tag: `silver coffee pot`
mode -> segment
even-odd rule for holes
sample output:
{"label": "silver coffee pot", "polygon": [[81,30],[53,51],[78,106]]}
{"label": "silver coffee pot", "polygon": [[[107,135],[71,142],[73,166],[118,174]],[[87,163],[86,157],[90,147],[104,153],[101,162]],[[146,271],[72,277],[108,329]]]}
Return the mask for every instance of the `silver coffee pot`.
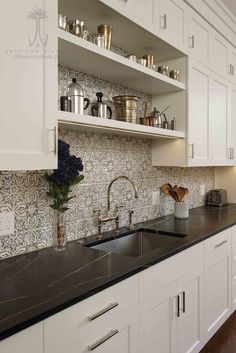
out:
{"label": "silver coffee pot", "polygon": [[85,110],[87,109],[90,103],[90,102],[88,98],[84,98],[84,92],[82,88],[76,81],[77,81],[76,78],[73,78],[71,83],[68,88],[67,95],[68,97],[71,101],[71,112],[83,115]]}
{"label": "silver coffee pot", "polygon": [[101,92],[97,92],[96,94],[97,98],[97,102],[91,107],[91,112],[93,117],[94,116],[107,119],[111,119],[112,117],[112,111],[111,107],[106,104],[106,103],[102,101],[103,93]]}

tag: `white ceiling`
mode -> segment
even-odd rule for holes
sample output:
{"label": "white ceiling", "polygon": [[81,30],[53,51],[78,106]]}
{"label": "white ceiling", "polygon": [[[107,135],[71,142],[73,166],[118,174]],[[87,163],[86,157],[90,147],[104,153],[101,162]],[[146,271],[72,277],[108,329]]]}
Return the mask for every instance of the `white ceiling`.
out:
{"label": "white ceiling", "polygon": [[232,13],[236,16],[236,1],[234,0],[223,0],[224,4],[230,9]]}

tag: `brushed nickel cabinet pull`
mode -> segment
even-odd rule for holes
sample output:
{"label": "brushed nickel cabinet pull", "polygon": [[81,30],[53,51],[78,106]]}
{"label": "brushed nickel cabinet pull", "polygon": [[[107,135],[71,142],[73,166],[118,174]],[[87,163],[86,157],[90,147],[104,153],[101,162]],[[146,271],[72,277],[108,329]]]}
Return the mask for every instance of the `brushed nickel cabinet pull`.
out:
{"label": "brushed nickel cabinet pull", "polygon": [[54,154],[57,155],[58,145],[58,141],[57,130],[57,126],[55,126],[54,129]]}
{"label": "brushed nickel cabinet pull", "polygon": [[186,296],[185,291],[182,292],[182,297],[183,309],[182,310],[184,314],[186,311]]}
{"label": "brushed nickel cabinet pull", "polygon": [[161,16],[161,20],[163,20],[163,25],[161,25],[162,30],[163,29],[166,29],[167,27],[167,14],[163,14],[165,15]]}
{"label": "brushed nickel cabinet pull", "polygon": [[216,249],[217,248],[222,246],[227,243],[227,240],[224,240],[220,243],[216,244],[214,248]]}
{"label": "brushed nickel cabinet pull", "polygon": [[177,295],[177,317],[180,317],[180,297],[181,296]]}
{"label": "brushed nickel cabinet pull", "polygon": [[191,153],[190,158],[194,159],[195,157],[195,153],[194,146],[195,148],[194,143],[188,145],[191,146]]}
{"label": "brushed nickel cabinet pull", "polygon": [[195,36],[193,35],[190,37],[191,41],[191,46],[189,47],[194,48],[195,48]]}
{"label": "brushed nickel cabinet pull", "polygon": [[231,151],[231,159],[234,159],[234,148],[232,146]]}
{"label": "brushed nickel cabinet pull", "polygon": [[105,308],[101,310],[94,314],[87,317],[88,319],[88,321],[92,321],[96,319],[106,313],[119,305],[117,302],[116,303],[112,303],[110,304]]}
{"label": "brushed nickel cabinet pull", "polygon": [[232,65],[232,75],[233,77],[235,73],[235,69],[233,63]]}
{"label": "brushed nickel cabinet pull", "polygon": [[92,351],[109,339],[118,333],[119,333],[119,330],[117,329],[113,329],[115,330],[110,330],[108,334],[107,334],[103,337],[97,341],[93,344],[88,346],[88,351]]}

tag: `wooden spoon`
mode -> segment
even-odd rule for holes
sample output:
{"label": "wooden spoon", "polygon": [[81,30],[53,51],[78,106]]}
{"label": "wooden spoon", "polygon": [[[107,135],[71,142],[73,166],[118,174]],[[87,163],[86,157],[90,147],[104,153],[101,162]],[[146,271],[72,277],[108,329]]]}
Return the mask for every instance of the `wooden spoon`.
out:
{"label": "wooden spoon", "polygon": [[180,200],[183,201],[188,194],[189,192],[188,188],[183,187],[179,187],[179,192]]}

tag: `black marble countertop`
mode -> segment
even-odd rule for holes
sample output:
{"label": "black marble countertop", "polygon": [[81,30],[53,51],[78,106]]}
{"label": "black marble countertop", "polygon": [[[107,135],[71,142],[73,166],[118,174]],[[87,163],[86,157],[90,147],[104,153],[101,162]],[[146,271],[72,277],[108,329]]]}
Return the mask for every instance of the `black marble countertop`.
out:
{"label": "black marble countertop", "polygon": [[[221,208],[213,207],[204,207],[196,208],[190,211],[190,216],[188,220],[176,220],[173,215],[160,218],[135,225],[136,229],[145,228],[162,231],[170,231],[188,235],[183,238],[172,239],[165,248],[154,250],[138,258],[128,257],[104,252],[80,245],[75,241],[68,243],[66,251],[62,252],[56,252],[51,248],[38,251],[0,261],[0,340],[5,338],[37,322],[114,284],[197,243],[215,234],[236,224],[236,204],[230,204]],[[86,243],[90,243],[93,238],[87,238]],[[105,238],[111,237],[111,233],[106,233]],[[120,235],[128,230],[123,228]]]}

